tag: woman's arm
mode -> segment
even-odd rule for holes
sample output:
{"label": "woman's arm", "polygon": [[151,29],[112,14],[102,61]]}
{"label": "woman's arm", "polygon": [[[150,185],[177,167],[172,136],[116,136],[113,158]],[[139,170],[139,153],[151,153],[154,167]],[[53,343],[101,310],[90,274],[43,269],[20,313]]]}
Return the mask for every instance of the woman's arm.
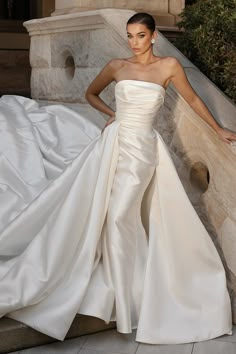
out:
{"label": "woman's arm", "polygon": [[236,141],[236,135],[228,130],[221,127],[214,118],[210,112],[205,104],[196,93],[191,86],[187,78],[183,68],[177,59],[173,58],[169,58],[169,62],[171,73],[171,77],[170,79],[178,91],[186,101],[199,116],[213,128],[220,138],[220,139],[229,144],[233,141]]}
{"label": "woman's arm", "polygon": [[110,61],[102,70],[89,86],[85,94],[85,97],[90,104],[92,106],[96,109],[106,114],[112,118],[114,118],[115,114],[115,113],[99,96],[99,95],[104,89],[106,87],[114,80],[114,76],[115,70],[113,61]]}

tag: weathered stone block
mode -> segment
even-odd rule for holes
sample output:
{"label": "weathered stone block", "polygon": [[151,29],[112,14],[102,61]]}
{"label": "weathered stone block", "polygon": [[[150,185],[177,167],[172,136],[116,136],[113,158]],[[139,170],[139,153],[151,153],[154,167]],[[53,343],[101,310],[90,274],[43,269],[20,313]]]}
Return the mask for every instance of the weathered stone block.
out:
{"label": "weathered stone block", "polygon": [[185,0],[169,0],[169,7],[168,9],[171,14],[175,15],[179,15],[184,8],[185,6]]}
{"label": "weathered stone block", "polygon": [[80,33],[76,32],[56,33],[51,36],[51,55],[52,59],[51,62],[51,66],[55,68],[66,68],[66,60],[70,55],[73,59],[75,67],[85,67],[90,65],[88,56],[90,43],[90,31],[81,31]]}
{"label": "weathered stone block", "polygon": [[30,63],[33,69],[34,68],[49,68],[51,65],[51,39],[50,35],[45,35],[43,36],[33,36],[31,37],[30,56]]}

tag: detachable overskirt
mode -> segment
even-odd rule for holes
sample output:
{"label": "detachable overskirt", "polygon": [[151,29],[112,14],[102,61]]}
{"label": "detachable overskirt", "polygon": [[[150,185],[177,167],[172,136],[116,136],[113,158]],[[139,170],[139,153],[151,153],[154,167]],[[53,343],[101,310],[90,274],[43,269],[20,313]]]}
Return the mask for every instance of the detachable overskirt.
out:
{"label": "detachable overskirt", "polygon": [[38,197],[11,222],[1,235],[0,241],[2,260],[0,264],[0,316],[6,315],[60,340],[64,339],[76,313],[88,314],[104,319],[107,323],[112,319],[117,321],[118,331],[126,333],[137,327],[137,341],[149,343],[180,343],[206,340],[230,332],[232,326],[230,302],[227,290],[224,268],[212,240],[201,223],[184,190],[165,144],[157,132],[153,130],[147,134],[127,134],[120,122],[114,122],[99,136],[92,140],[57,179],[49,184]]}

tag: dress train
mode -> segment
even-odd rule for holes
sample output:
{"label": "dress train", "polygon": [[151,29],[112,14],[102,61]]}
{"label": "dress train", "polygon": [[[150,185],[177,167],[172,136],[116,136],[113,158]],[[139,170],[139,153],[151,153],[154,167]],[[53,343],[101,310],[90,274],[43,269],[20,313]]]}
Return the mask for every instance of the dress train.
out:
{"label": "dress train", "polygon": [[[78,138],[85,139],[78,152],[69,162],[60,157],[61,144],[54,144],[57,130],[54,137],[40,126],[50,110],[43,113],[30,101],[21,101],[22,112],[28,128],[18,131],[26,145],[32,128],[32,117],[39,116],[38,123],[34,119],[33,130],[28,143],[35,144],[34,156],[43,150],[43,161],[39,160],[39,167],[49,168],[49,174],[57,177],[46,184],[44,176],[36,171],[32,184],[18,172],[22,170],[15,164],[14,174],[24,185],[26,191],[37,187],[37,191],[29,201],[18,194],[16,179],[5,180],[6,190],[11,191],[12,200],[24,199],[25,203],[19,205],[18,215],[8,213],[9,218],[0,236],[0,316],[6,315],[60,340],[64,339],[76,313],[96,316],[106,321],[116,320],[118,331],[125,333],[131,332],[132,328],[137,328],[137,341],[155,344],[188,343],[210,339],[230,332],[232,328],[231,308],[223,265],[212,241],[191,204],[180,181],[167,148],[158,132],[154,130],[153,124],[164,101],[165,89],[159,85],[135,80],[123,80],[116,84],[115,90],[117,106],[116,121],[94,138],[93,125],[82,124],[83,118],[79,118]],[[63,118],[63,108],[59,106],[52,111]],[[9,173],[10,168],[6,163],[4,173]],[[27,176],[34,175],[33,169]],[[60,120],[54,122],[57,128]],[[6,161],[6,152],[2,160]],[[76,137],[71,143],[72,148]]]}

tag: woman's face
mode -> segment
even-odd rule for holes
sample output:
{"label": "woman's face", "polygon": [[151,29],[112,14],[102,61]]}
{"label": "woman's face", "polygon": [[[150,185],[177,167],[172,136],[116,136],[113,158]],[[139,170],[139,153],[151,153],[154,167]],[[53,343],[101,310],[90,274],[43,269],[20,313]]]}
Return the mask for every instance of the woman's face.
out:
{"label": "woman's face", "polygon": [[143,24],[133,23],[135,24],[128,24],[127,27],[127,32],[128,42],[130,47],[135,55],[140,55],[146,52],[150,49],[152,45],[151,43],[151,39],[156,37],[156,32],[152,32]]}

